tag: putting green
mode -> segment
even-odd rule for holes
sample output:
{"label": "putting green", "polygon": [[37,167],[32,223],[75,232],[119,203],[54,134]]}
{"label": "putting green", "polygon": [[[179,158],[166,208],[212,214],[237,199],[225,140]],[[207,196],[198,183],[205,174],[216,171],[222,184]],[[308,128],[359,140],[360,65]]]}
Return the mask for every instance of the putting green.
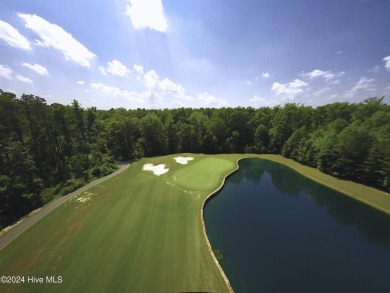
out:
{"label": "putting green", "polygon": [[[25,283],[0,284],[0,292],[192,292],[229,292],[229,289],[211,255],[203,230],[201,215],[202,207],[206,198],[221,185],[225,176],[232,172],[236,167],[236,162],[244,155],[213,155],[181,154],[195,158],[186,165],[177,164],[174,160],[175,155],[143,159],[133,163],[126,171],[94,187],[59,207],[43,218],[0,251],[0,276],[25,276]],[[340,181],[311,168],[302,166],[290,160],[275,155],[245,155],[245,157],[259,157],[280,162],[291,167],[324,184],[329,181],[329,186],[336,186]],[[144,164],[165,164],[169,171],[158,177],[142,170]],[[384,197],[382,207],[390,207],[390,199],[385,206],[386,194],[370,189],[366,196]],[[62,277],[62,284],[47,284],[46,277]],[[356,187],[344,186],[350,191],[365,193],[365,189],[353,182]],[[46,279],[43,284],[27,282],[27,276]]]}
{"label": "putting green", "polygon": [[235,169],[236,166],[234,162],[227,160],[219,158],[210,157],[206,157],[198,160],[193,163],[187,167],[182,168],[175,172],[174,177],[175,183],[188,188],[195,189],[207,189],[216,188],[220,184],[222,179],[226,174],[226,172]]}
{"label": "putting green", "polygon": [[[0,284],[0,292],[192,292],[230,292],[212,257],[203,231],[201,212],[204,201],[213,190],[207,189],[190,189],[177,184],[172,177],[178,170],[190,168],[182,174],[180,182],[193,187],[198,182],[202,188],[221,185],[223,177],[229,173],[228,169],[235,166],[235,160],[222,159],[201,155],[189,154],[196,158],[187,165],[177,164],[174,159],[175,155],[143,159],[133,163],[126,171],[90,189],[86,192],[62,205],[28,229],[0,252],[0,276],[32,276],[45,279],[44,284],[34,284],[26,282],[17,284]],[[144,164],[165,164],[170,171],[158,177],[142,170]],[[62,284],[51,284],[46,282],[46,276],[62,277]],[[196,173],[192,179],[188,171]],[[211,172],[218,172],[215,176]]]}

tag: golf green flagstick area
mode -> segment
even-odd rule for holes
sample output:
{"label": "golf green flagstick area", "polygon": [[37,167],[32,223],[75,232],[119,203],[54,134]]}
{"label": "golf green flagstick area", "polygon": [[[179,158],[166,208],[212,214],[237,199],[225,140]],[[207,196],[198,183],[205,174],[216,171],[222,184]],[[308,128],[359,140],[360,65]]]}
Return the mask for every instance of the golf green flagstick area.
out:
{"label": "golf green flagstick area", "polygon": [[[33,225],[0,252],[0,276],[24,276],[24,283],[14,284],[0,284],[0,292],[180,292],[231,292],[228,282],[216,264],[204,232],[202,211],[205,200],[223,185],[225,177],[237,169],[237,161],[244,157],[257,157],[277,161],[288,166],[292,162],[279,156],[267,155],[209,155],[180,154],[195,158],[186,164],[179,164],[173,159],[178,155],[142,159],[131,164],[126,171],[86,191],[62,205]],[[390,198],[388,194],[374,189],[369,189],[369,194],[358,184],[338,180],[307,167],[302,168],[298,164],[291,167],[312,179],[334,188],[345,189],[350,196],[365,196],[367,200],[371,194],[375,198],[373,206],[380,205],[384,211],[390,213]],[[164,164],[168,171],[158,176],[151,171],[143,171],[144,164]],[[55,284],[47,282],[46,277],[51,277],[62,282]],[[39,278],[43,278],[43,284],[38,283]]]}
{"label": "golf green flagstick area", "polygon": [[[184,165],[175,162],[172,156],[143,159],[134,163],[124,172],[68,201],[28,229],[0,252],[0,274],[6,276],[25,276],[25,282],[20,284],[1,284],[0,292],[41,292],[49,290],[63,292],[177,292],[194,291],[217,292],[230,292],[228,287],[212,257],[202,227],[201,211],[205,198],[220,186],[225,176],[237,168],[235,160],[224,159],[220,156],[192,155],[195,159]],[[28,276],[43,278],[50,276],[61,276],[61,284],[35,284],[26,281]],[[169,171],[159,176],[141,169],[145,163],[165,164]],[[195,187],[200,181],[204,182],[199,189]],[[178,179],[173,179],[178,172]]]}

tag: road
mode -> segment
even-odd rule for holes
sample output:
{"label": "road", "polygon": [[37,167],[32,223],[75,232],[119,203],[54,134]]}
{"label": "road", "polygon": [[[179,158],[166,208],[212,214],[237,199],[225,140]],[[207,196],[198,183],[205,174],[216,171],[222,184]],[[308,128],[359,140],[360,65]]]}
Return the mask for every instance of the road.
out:
{"label": "road", "polygon": [[20,223],[4,234],[0,239],[0,251],[15,239],[26,230],[46,215],[70,199],[79,194],[119,174],[126,170],[129,166],[129,164],[121,165],[121,166],[118,170],[106,176],[96,180],[80,188],[73,192],[59,198],[51,202],[42,208],[37,212],[30,216],[25,219]]}

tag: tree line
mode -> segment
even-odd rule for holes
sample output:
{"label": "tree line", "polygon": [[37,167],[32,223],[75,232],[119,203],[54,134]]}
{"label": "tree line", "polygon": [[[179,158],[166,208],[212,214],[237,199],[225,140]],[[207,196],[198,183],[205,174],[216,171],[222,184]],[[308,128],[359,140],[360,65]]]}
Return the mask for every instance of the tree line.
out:
{"label": "tree line", "polygon": [[122,108],[106,110],[99,110],[94,107],[83,109],[75,99],[71,105],[52,104],[48,105],[44,99],[33,95],[23,95],[18,99],[14,93],[0,91],[0,227],[7,225],[34,209],[43,205],[55,197],[72,191],[95,178],[103,176],[115,170],[119,161],[131,161],[139,158],[185,152],[213,154],[220,153],[268,153],[279,154],[337,177],[362,183],[390,192],[390,106],[384,103],[382,98],[370,98],[360,103],[341,102],[313,108],[309,106],[291,103],[283,106],[254,108],[250,107],[222,108],[186,108],[151,110],[143,109],[129,110]]}

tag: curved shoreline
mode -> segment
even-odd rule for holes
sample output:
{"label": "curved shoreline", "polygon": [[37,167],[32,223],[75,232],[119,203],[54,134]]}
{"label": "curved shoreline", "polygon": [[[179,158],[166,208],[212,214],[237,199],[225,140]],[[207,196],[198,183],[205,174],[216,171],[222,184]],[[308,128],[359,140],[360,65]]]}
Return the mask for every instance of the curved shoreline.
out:
{"label": "curved shoreline", "polygon": [[226,179],[239,170],[239,166],[238,162],[244,158],[241,158],[236,161],[236,168],[226,175],[225,175],[221,184],[217,189],[209,194],[204,200],[202,204],[201,211],[201,219],[203,231],[207,245],[209,249],[209,251],[222,276],[229,291],[229,292],[234,293],[234,291],[229,281],[220,264],[217,259],[211,246],[211,244],[207,235],[206,229],[204,221],[204,210],[205,206],[210,199],[218,194],[219,192],[223,187],[226,181]]}
{"label": "curved shoreline", "polygon": [[[204,201],[201,208],[201,216],[203,231],[208,247],[213,259],[217,266],[230,292],[234,292],[232,287],[227,277],[217,259],[212,248],[208,238],[204,221],[204,210],[205,206],[210,199],[218,194],[226,182],[226,179],[239,170],[239,162],[243,159],[252,159],[254,158],[268,160],[280,164],[289,168],[311,180],[334,190],[346,196],[362,203],[375,209],[390,215],[390,209],[385,207],[381,206],[376,202],[371,201],[361,197],[358,192],[355,194],[336,185],[328,182],[322,177],[330,178],[336,182],[338,181],[353,185],[361,186],[369,191],[373,190],[377,193],[378,192],[384,195],[389,195],[388,193],[374,189],[374,188],[357,183],[339,179],[321,172],[317,169],[302,165],[292,160],[284,162],[281,160],[286,158],[279,158],[279,156],[256,154],[248,154],[242,156],[236,160],[237,168],[226,175],[225,175],[221,184],[218,188],[207,196]],[[299,168],[301,166],[305,168],[312,169],[319,174],[312,174]],[[390,198],[386,199],[390,202]]]}
{"label": "curved shoreline", "polygon": [[384,191],[365,185],[351,181],[340,179],[324,173],[319,170],[318,169],[303,165],[291,159],[285,158],[279,155],[264,154],[260,154],[247,157],[245,158],[258,158],[267,160],[281,164],[310,179],[318,183],[334,190],[348,197],[358,201],[377,210],[390,215],[390,194]]}

